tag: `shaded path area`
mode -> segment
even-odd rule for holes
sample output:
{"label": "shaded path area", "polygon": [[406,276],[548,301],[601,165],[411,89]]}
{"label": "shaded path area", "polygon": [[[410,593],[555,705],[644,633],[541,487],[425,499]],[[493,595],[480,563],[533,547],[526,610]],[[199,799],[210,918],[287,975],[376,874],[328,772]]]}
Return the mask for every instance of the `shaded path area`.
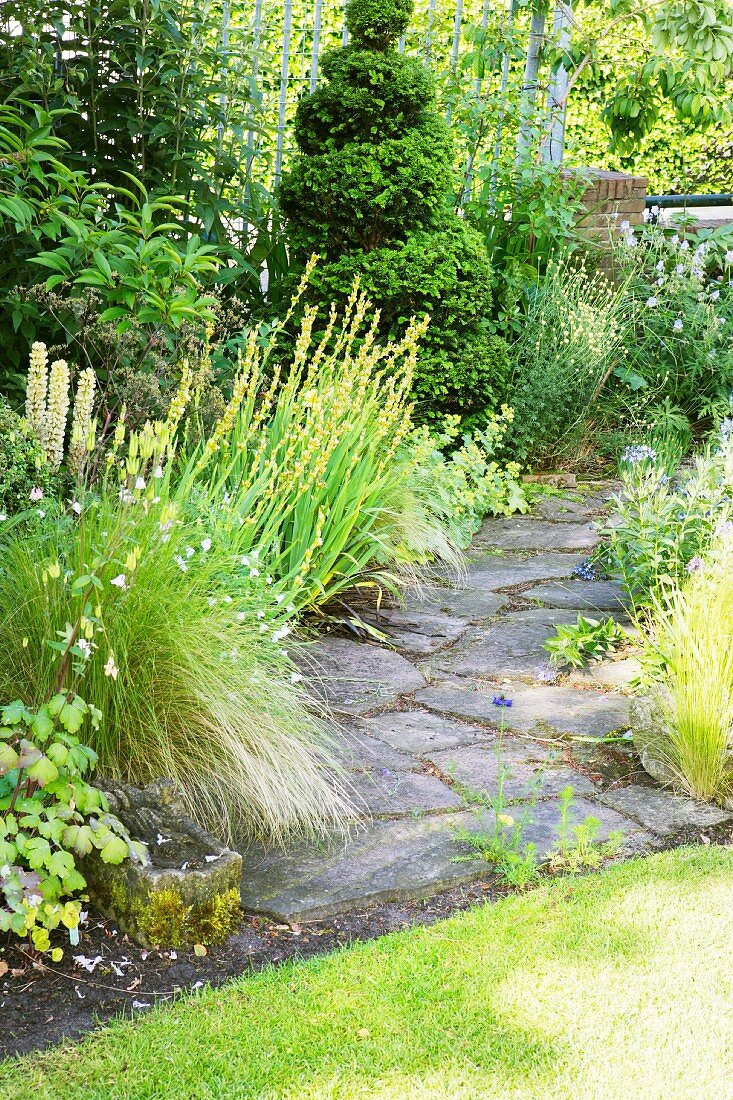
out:
{"label": "shaded path area", "polygon": [[[454,830],[478,827],[455,786],[495,796],[498,770],[497,742],[501,736],[501,757],[511,770],[506,793],[519,804],[540,793],[523,838],[534,843],[541,859],[558,840],[561,790],[571,783],[575,793],[570,820],[573,825],[592,815],[600,821],[599,840],[621,828],[626,853],[652,850],[676,834],[713,827],[733,819],[733,812],[692,802],[653,785],[625,746],[602,745],[601,738],[628,729],[629,699],[625,688],[637,668],[633,657],[606,661],[571,675],[557,675],[542,645],[560,623],[575,623],[579,612],[609,615],[626,622],[622,589],[612,581],[580,579],[575,572],[598,542],[597,520],[604,512],[607,490],[600,486],[587,492],[545,498],[529,516],[486,520],[474,540],[462,588],[435,586],[423,597],[371,619],[389,640],[383,645],[331,636],[311,645],[302,667],[342,728],[343,758],[361,814],[347,843],[296,845],[286,852],[266,851],[258,845],[244,846],[243,905],[249,911],[291,922],[324,918],[370,904],[421,898],[486,875],[486,863],[454,862],[464,852]],[[496,705],[503,696],[511,700],[511,707]]]}

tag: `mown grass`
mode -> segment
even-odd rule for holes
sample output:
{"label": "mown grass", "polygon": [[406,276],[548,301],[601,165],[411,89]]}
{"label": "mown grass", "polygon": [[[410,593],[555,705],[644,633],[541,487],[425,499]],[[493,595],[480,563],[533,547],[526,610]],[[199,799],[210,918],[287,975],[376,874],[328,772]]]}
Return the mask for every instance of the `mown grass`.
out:
{"label": "mown grass", "polygon": [[290,964],[154,1011],[140,1022],[116,1022],[80,1044],[0,1065],[0,1095],[6,1100],[180,1100],[475,1100],[479,1098],[614,1098],[717,1098],[733,1095],[733,852],[719,848],[683,849],[615,866],[595,876],[557,881],[427,928],[418,928],[300,964]]}

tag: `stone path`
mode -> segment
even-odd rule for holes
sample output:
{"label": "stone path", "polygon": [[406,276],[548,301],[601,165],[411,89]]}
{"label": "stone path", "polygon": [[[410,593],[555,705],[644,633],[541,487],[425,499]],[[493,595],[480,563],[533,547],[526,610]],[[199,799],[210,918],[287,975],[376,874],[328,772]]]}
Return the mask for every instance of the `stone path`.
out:
{"label": "stone path", "polygon": [[[384,645],[328,636],[311,645],[302,661],[315,695],[328,705],[340,726],[341,753],[358,810],[350,840],[317,845],[298,844],[286,853],[243,845],[242,902],[246,909],[292,922],[320,918],[379,901],[415,899],[487,874],[487,863],[454,861],[469,850],[456,839],[455,830],[479,827],[455,789],[456,783],[489,795],[496,795],[499,742],[502,760],[511,768],[505,793],[520,805],[538,797],[523,838],[535,843],[542,858],[558,838],[560,792],[570,783],[576,793],[570,819],[574,824],[592,815],[600,821],[599,838],[621,828],[626,851],[645,851],[682,829],[703,830],[733,818],[733,813],[689,801],[654,786],[623,748],[603,746],[598,739],[628,729],[628,684],[637,668],[633,657],[607,661],[572,675],[558,675],[542,646],[558,623],[575,622],[579,612],[610,614],[624,622],[624,599],[620,587],[612,582],[579,580],[572,575],[598,541],[596,522],[606,496],[601,485],[590,492],[544,498],[531,516],[486,520],[475,538],[461,587],[437,585],[420,599],[409,598],[404,608],[385,610],[372,620],[388,639]],[[496,706],[494,697],[509,697],[512,707]]]}

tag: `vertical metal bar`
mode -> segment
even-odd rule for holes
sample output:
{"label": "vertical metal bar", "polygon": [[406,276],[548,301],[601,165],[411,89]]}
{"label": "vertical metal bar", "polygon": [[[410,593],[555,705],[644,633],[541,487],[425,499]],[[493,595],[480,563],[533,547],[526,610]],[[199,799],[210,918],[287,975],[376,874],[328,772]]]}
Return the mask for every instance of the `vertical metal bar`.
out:
{"label": "vertical metal bar", "polygon": [[[222,14],[221,47],[222,62],[220,71],[222,84],[219,99],[221,113],[223,117],[227,104],[226,83],[228,68],[228,59],[230,28],[230,5],[228,0],[224,0]],[[217,125],[218,146],[220,154],[222,149],[224,136],[224,122],[222,116]]]}
{"label": "vertical metal bar", "polygon": [[322,5],[322,0],[315,0],[313,38],[312,45],[309,84],[309,90],[312,94],[316,89],[320,43],[321,29]]}
{"label": "vertical metal bar", "polygon": [[[255,0],[255,6],[253,20],[252,45],[252,99],[255,96],[259,71],[259,52],[261,39],[262,19],[262,0]],[[255,134],[254,129],[250,128],[247,138],[248,175],[251,167],[254,151]],[[254,105],[249,114],[254,122]]]}
{"label": "vertical metal bar", "polygon": [[[489,0],[484,0],[482,11],[481,25],[481,29],[483,33],[482,48],[485,48],[485,33],[487,29],[489,9]],[[474,81],[474,91],[477,96],[480,95],[482,80],[481,76],[477,76]]]}
{"label": "vertical metal bar", "polygon": [[289,71],[293,0],[285,0],[284,7],[284,18],[282,48],[277,137],[274,172],[274,185],[277,186],[281,174],[283,157]]}
{"label": "vertical metal bar", "polygon": [[[557,70],[552,74],[547,94],[548,132],[542,147],[542,159],[546,162],[561,164],[563,159],[565,140],[566,102],[569,74],[561,63]],[[559,2],[555,8],[553,20],[553,32],[562,50],[568,50],[572,37],[572,12],[571,3],[566,4]]]}
{"label": "vertical metal bar", "polygon": [[[493,212],[496,205],[496,192],[502,148],[503,129],[507,111],[506,104],[510,65],[510,53],[508,44],[506,43],[502,59],[502,73],[499,94],[499,111],[497,122],[494,148],[491,171],[489,208]],[[507,37],[512,34],[516,14],[517,0],[507,0],[507,10],[506,31]]]}
{"label": "vertical metal bar", "polygon": [[456,72],[461,35],[461,26],[463,10],[463,0],[457,0],[456,7],[453,30],[453,36],[450,61],[450,69],[452,73]]}
{"label": "vertical metal bar", "polygon": [[405,50],[405,46],[406,38],[405,34],[400,36],[398,43],[398,54],[404,54]]}
{"label": "vertical metal bar", "polygon": [[432,50],[432,33],[436,4],[436,0],[429,0],[428,6],[427,17],[424,52],[424,60],[426,64],[429,62]]}
{"label": "vertical metal bar", "polygon": [[342,31],[342,46],[347,46],[349,37],[347,22],[346,21],[346,9],[348,4],[348,0],[344,0],[344,21]]}

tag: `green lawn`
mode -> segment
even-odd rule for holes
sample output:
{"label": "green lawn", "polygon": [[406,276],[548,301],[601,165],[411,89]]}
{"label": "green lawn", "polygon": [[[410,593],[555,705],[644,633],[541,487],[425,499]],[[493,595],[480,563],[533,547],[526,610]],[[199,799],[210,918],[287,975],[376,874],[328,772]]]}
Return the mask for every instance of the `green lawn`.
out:
{"label": "green lawn", "polygon": [[0,1096],[5,1100],[197,1100],[201,1098],[276,1100],[474,1100],[488,1098],[710,1100],[733,1097],[733,852],[718,848],[694,848],[615,866],[596,876],[555,882],[425,929],[415,929],[302,964],[288,965],[152,1012],[139,1023],[118,1022],[77,1045],[0,1065]]}

